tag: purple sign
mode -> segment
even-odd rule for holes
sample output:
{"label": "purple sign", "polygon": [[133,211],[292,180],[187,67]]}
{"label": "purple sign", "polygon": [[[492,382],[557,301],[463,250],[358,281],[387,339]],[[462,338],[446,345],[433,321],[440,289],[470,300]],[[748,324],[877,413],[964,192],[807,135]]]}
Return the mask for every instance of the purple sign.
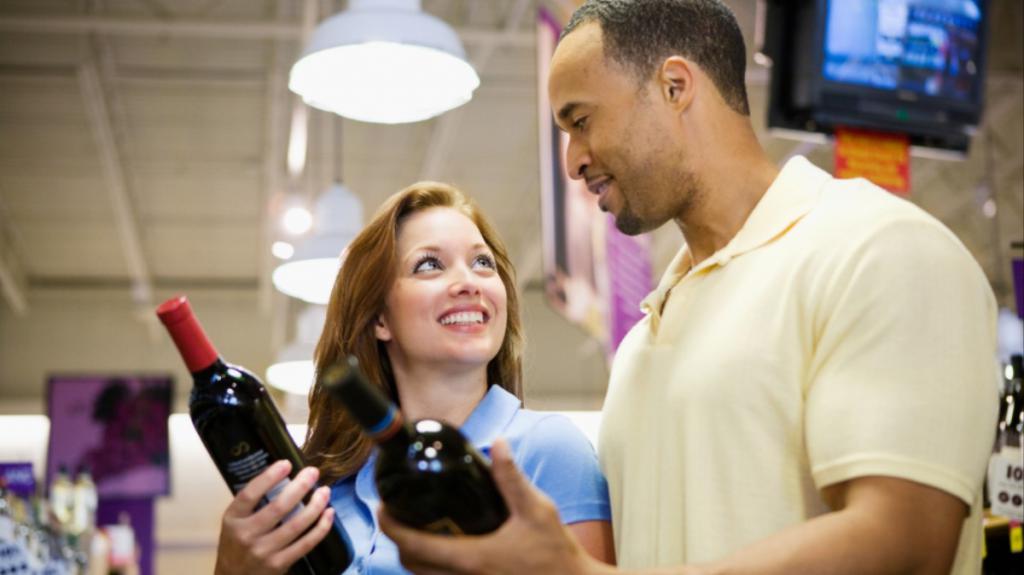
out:
{"label": "purple sign", "polygon": [[51,423],[47,463],[47,486],[60,467],[64,467],[72,477],[79,468],[89,469],[97,488],[99,497],[150,497],[169,494],[169,461],[168,424],[172,385],[172,378],[165,376],[131,377],[60,376],[50,378],[48,389],[48,410]]}
{"label": "purple sign", "polygon": [[0,475],[9,491],[22,498],[27,499],[34,495],[36,490],[36,484],[31,462],[15,462],[11,463],[0,463]]}
{"label": "purple sign", "polygon": [[1019,318],[1024,319],[1024,259],[1014,259],[1012,262],[1013,278],[1016,300],[1017,313]]}
{"label": "purple sign", "polygon": [[606,254],[609,283],[609,325],[610,329],[609,352],[613,353],[628,332],[644,315],[640,308],[640,303],[652,289],[652,268],[650,254],[650,237],[646,235],[632,237],[619,232],[614,224],[614,215],[607,214]]}

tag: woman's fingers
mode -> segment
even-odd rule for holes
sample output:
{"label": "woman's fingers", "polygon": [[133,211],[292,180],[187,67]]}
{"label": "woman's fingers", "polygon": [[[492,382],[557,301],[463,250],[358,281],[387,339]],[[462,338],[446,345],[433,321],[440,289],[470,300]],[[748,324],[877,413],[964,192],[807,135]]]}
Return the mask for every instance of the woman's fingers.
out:
{"label": "woman's fingers", "polygon": [[247,483],[245,487],[237,493],[224,513],[225,518],[244,517],[250,515],[259,504],[270,489],[287,477],[291,469],[291,463],[285,459],[276,462]]}
{"label": "woman's fingers", "polygon": [[307,505],[303,506],[301,511],[291,517],[278,527],[265,535],[257,543],[257,547],[264,548],[275,552],[286,547],[293,542],[316,522],[321,516],[329,501],[330,489],[326,487],[321,487],[315,491]]}
{"label": "woman's fingers", "polygon": [[315,487],[319,474],[317,468],[307,467],[300,472],[296,477],[284,483],[277,483],[269,492],[270,501],[247,520],[255,533],[261,534],[269,532],[292,514],[299,512],[297,507],[307,493]]}
{"label": "woman's fingers", "polygon": [[286,569],[308,553],[324,538],[331,528],[334,517],[334,509],[329,507],[320,514],[320,516],[314,527],[293,543],[270,558],[269,565],[274,569]]}

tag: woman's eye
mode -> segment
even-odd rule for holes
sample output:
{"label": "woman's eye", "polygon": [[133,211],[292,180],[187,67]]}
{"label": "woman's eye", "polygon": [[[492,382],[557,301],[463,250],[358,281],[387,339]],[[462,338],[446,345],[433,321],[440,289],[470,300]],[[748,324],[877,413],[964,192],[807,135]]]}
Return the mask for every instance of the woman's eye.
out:
{"label": "woman's eye", "polygon": [[587,117],[585,116],[580,118],[573,122],[573,127],[577,130],[583,130],[586,125]]}
{"label": "woman's eye", "polygon": [[425,256],[417,261],[416,265],[414,267],[413,272],[415,273],[438,270],[442,269],[441,263],[436,257],[430,256]]}
{"label": "woman's eye", "polygon": [[473,263],[475,267],[482,266],[489,269],[496,269],[496,265],[493,258],[490,255],[482,254],[475,257]]}

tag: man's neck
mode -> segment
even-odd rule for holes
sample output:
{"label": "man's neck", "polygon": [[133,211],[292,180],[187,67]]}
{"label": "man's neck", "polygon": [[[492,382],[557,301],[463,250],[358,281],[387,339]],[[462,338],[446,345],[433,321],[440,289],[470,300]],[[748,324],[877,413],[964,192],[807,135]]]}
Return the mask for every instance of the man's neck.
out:
{"label": "man's neck", "polygon": [[694,267],[729,243],[742,227],[779,172],[779,168],[767,158],[755,140],[739,146],[726,146],[716,152],[702,155],[698,185],[687,211],[675,220],[689,248]]}

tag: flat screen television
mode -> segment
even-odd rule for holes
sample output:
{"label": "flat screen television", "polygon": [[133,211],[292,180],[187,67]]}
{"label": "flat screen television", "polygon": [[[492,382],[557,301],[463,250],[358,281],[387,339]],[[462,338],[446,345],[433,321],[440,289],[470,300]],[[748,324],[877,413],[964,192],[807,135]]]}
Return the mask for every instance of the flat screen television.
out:
{"label": "flat screen television", "polygon": [[769,128],[818,134],[832,134],[836,127],[869,129],[906,134],[913,149],[938,150],[964,155],[982,114],[987,28],[988,0],[767,0],[762,53],[772,61],[768,121]]}

